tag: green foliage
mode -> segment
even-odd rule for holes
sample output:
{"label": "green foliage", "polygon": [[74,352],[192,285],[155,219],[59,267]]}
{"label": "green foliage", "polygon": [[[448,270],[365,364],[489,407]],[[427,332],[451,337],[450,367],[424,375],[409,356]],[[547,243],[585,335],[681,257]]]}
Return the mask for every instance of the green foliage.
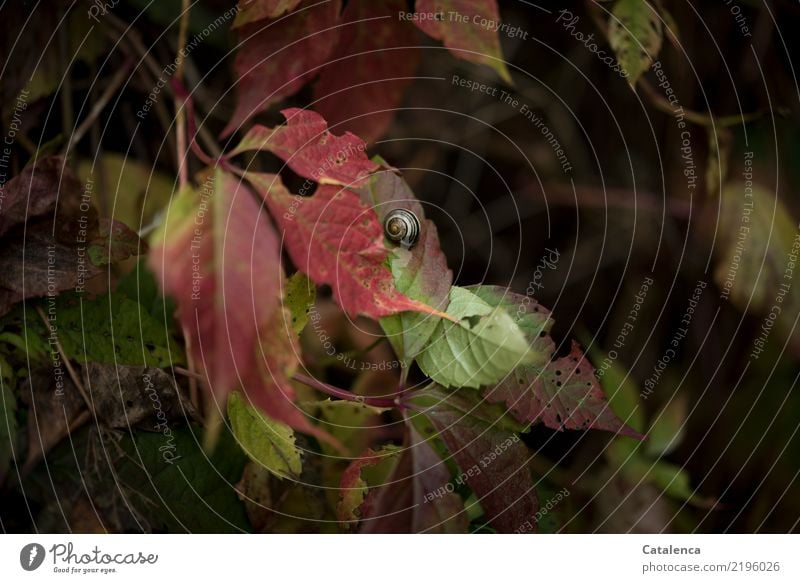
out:
{"label": "green foliage", "polygon": [[426,347],[417,358],[419,365],[428,376],[443,386],[469,387],[476,388],[498,381],[518,366],[532,361],[533,357],[529,349],[528,343],[518,325],[506,311],[499,307],[494,308],[472,292],[463,288],[453,287],[450,294],[450,302],[446,312],[458,322],[440,320]]}
{"label": "green foliage", "polygon": [[228,397],[227,411],[233,434],[239,444],[251,459],[279,477],[299,479],[302,468],[301,451],[295,444],[294,432],[289,426],[271,419],[247,403],[241,393],[235,392]]}
{"label": "green foliage", "polygon": [[292,320],[292,327],[298,335],[304,328],[307,324],[310,311],[314,304],[316,296],[316,287],[305,274],[297,272],[288,278],[285,285],[284,300],[284,304],[289,310]]}
{"label": "green foliage", "polygon": [[609,41],[616,54],[619,64],[627,73],[629,83],[634,86],[641,75],[647,71],[659,53],[663,41],[662,23],[656,11],[647,1],[639,0],[617,0],[614,6],[609,24]]}
{"label": "green foliage", "polygon": [[125,455],[116,467],[118,479],[130,490],[137,509],[156,530],[166,529],[171,532],[217,533],[246,531],[249,527],[242,504],[232,487],[241,477],[246,458],[230,434],[223,431],[213,453],[209,457],[200,445],[200,435],[185,427],[166,434],[138,432],[131,438],[126,436],[121,443]]}

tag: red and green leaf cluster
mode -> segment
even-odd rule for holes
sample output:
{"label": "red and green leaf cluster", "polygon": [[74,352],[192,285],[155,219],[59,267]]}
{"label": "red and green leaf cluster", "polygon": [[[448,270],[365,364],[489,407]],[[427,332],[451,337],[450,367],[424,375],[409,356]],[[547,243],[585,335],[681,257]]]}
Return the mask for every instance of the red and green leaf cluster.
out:
{"label": "red and green leaf cluster", "polygon": [[503,60],[497,30],[474,21],[475,16],[499,23],[499,12],[495,1],[459,0],[437,1],[417,0],[415,10],[422,15],[440,14],[444,18],[413,18],[405,0],[351,1],[342,10],[342,0],[248,0],[241,0],[235,26],[239,45],[235,64],[237,101],[235,110],[222,135],[229,136],[255,115],[295,94],[308,83],[315,79],[313,108],[335,127],[350,130],[370,142],[385,133],[408,85],[414,77],[423,47],[414,25],[433,39],[440,40],[457,58],[492,66],[506,82],[512,81]]}

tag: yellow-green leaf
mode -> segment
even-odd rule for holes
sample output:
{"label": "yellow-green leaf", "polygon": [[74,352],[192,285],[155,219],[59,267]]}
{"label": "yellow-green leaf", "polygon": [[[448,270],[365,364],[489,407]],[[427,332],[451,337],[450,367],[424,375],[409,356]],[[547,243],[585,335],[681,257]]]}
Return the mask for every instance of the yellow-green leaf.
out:
{"label": "yellow-green leaf", "polygon": [[291,315],[291,321],[293,330],[298,334],[307,326],[309,312],[314,304],[316,296],[316,288],[313,282],[304,274],[300,272],[297,272],[287,279],[284,292],[284,305],[289,311]]}
{"label": "yellow-green leaf", "polygon": [[232,392],[229,398],[227,407],[233,433],[242,448],[251,459],[279,477],[298,478],[302,470],[301,453],[295,444],[294,432],[289,426],[271,419],[247,403],[239,392]]}
{"label": "yellow-green leaf", "polygon": [[662,23],[654,8],[648,2],[641,0],[618,0],[613,8],[608,30],[609,42],[616,55],[619,64],[627,74],[627,78],[631,86],[635,86],[638,78],[648,70],[659,52],[662,44],[663,36]]}

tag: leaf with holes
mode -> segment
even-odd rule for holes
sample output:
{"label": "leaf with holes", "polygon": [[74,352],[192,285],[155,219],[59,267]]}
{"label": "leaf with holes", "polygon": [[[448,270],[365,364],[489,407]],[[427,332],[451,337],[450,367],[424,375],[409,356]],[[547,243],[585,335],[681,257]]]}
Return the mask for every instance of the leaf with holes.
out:
{"label": "leaf with holes", "polygon": [[281,158],[293,171],[305,178],[323,184],[336,184],[350,187],[359,185],[374,171],[378,168],[377,164],[369,159],[366,154],[366,144],[358,137],[348,132],[338,136],[331,133],[328,129],[328,124],[322,116],[312,111],[293,108],[281,111],[287,121],[286,124],[273,128],[257,125],[250,130],[235,149],[228,154],[232,156],[248,151],[269,151]]}
{"label": "leaf with holes", "polygon": [[632,88],[643,73],[647,72],[660,51],[663,38],[662,23],[656,10],[648,2],[640,0],[617,0],[613,8],[608,30],[609,42],[616,55],[620,66],[627,74],[626,76]]}
{"label": "leaf with holes", "polygon": [[497,28],[500,24],[499,11],[496,0],[416,0],[416,13],[428,15],[436,13],[444,15],[440,19],[424,18],[413,21],[421,30],[436,40],[441,40],[453,55],[461,59],[490,66],[497,72],[504,81],[511,84],[511,78],[502,54]]}
{"label": "leaf with holes", "polygon": [[240,393],[234,391],[228,398],[227,409],[233,435],[241,447],[250,458],[272,473],[283,478],[299,478],[302,468],[301,453],[295,444],[294,432],[289,426],[271,419],[247,403]]}
{"label": "leaf with holes", "polygon": [[476,388],[498,382],[519,366],[533,361],[534,355],[530,348],[523,332],[511,316],[500,306],[492,306],[468,289],[453,287],[450,292],[449,304],[447,312],[455,321],[439,321],[423,350],[417,355],[417,362],[425,374],[438,383],[447,387],[469,387]]}
{"label": "leaf with holes", "polygon": [[552,360],[554,345],[547,333],[552,325],[549,314],[529,298],[498,287],[485,287],[475,292],[491,305],[504,306],[523,323],[533,356],[530,362],[516,368],[513,373],[494,386],[485,389],[485,397],[492,403],[504,403],[517,420],[524,423],[542,422],[548,427],[559,430],[570,429],[602,429],[641,439],[640,434],[627,426],[616,416],[606,401],[603,391],[591,365],[574,341],[569,356]]}
{"label": "leaf with holes", "polygon": [[399,312],[410,310],[439,315],[444,315],[428,305],[407,297],[396,289],[391,273],[385,264],[388,252],[383,243],[383,231],[374,211],[361,202],[358,195],[352,191],[332,186],[320,186],[312,197],[302,197],[290,194],[276,175],[248,173],[247,177],[257,188],[264,198],[283,235],[283,239],[293,263],[317,284],[327,284],[332,287],[335,299],[346,313],[352,317],[360,314],[376,319]]}
{"label": "leaf with holes", "polygon": [[398,14],[407,11],[406,0],[385,0],[381,2],[349,2],[342,17],[343,28],[340,42],[329,63],[324,69],[314,89],[315,107],[331,124],[346,129],[371,142],[384,134],[392,120],[418,64],[420,52],[412,48],[417,44],[416,31],[410,22],[398,21]]}
{"label": "leaf with holes", "polygon": [[339,501],[336,508],[337,518],[340,522],[346,525],[356,524],[360,519],[360,508],[368,492],[369,486],[363,474],[366,469],[381,465],[395,464],[400,450],[397,446],[389,445],[378,450],[368,449],[359,457],[352,460],[341,475]]}
{"label": "leaf with holes", "polygon": [[237,98],[235,110],[221,136],[225,138],[241,127],[243,123],[272,104],[296,93],[311,79],[319,73],[321,67],[327,62],[338,39],[339,31],[336,26],[341,10],[341,0],[318,2],[314,0],[304,0],[295,11],[278,20],[261,20],[243,25],[237,29],[239,43],[234,67]]}

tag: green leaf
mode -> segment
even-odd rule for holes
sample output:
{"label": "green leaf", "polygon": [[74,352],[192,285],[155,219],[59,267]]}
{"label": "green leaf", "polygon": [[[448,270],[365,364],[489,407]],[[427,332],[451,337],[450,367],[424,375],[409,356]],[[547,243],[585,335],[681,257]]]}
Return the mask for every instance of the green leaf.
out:
{"label": "green leaf", "polygon": [[[630,427],[641,434],[645,430],[644,411],[639,401],[640,389],[631,374],[615,361],[609,361],[605,366],[600,377],[600,383],[607,398],[609,406],[614,413]],[[590,351],[590,355],[597,361],[600,355],[597,349]]]}
{"label": "green leaf", "polygon": [[[391,251],[388,260],[397,290],[413,299],[429,305],[439,310],[445,310],[452,285],[452,272],[448,269],[446,257],[441,249],[436,227],[433,222],[425,218],[424,209],[404,179],[391,170],[382,170],[372,175],[365,187],[360,189],[361,199],[374,209],[381,224],[390,211],[400,208],[413,212],[421,224],[419,238],[414,246],[409,249],[383,242]],[[399,359],[409,365],[425,346],[438,324],[438,318],[422,313],[406,311],[380,319],[380,323]],[[371,160],[382,169],[390,167],[381,157],[375,157]]]}
{"label": "green leaf", "polygon": [[277,476],[284,478],[299,478],[302,469],[301,453],[295,444],[295,434],[289,426],[271,419],[247,403],[239,392],[232,392],[228,399],[227,410],[234,436],[249,457]]}
{"label": "green leaf", "polygon": [[[373,407],[357,402],[342,400],[324,400],[313,404],[313,415],[318,420],[320,428],[328,433],[341,443],[349,454],[355,456],[366,450],[375,438],[371,430],[379,428],[383,423],[380,417],[381,413],[388,410]],[[328,455],[337,455],[342,453],[328,443],[321,442],[322,453]]]}
{"label": "green leaf", "polygon": [[[796,224],[790,212],[778,197],[776,191],[754,183],[750,189],[742,182],[731,182],[723,189],[719,221],[721,241],[715,247],[719,252],[714,277],[723,298],[729,298],[736,308],[758,314],[766,313],[780,297],[776,305],[783,304],[782,311],[792,316],[786,324],[791,324],[796,309],[800,304],[799,286],[793,285],[783,277],[795,260],[791,255],[796,254]],[[789,289],[786,293],[781,293],[780,289]]]}
{"label": "green leaf", "polygon": [[284,295],[284,306],[291,312],[292,326],[295,332],[299,334],[307,325],[309,313],[314,304],[316,296],[316,287],[306,275],[301,272],[297,272],[286,280]]}
{"label": "green leaf", "polygon": [[502,307],[493,307],[472,292],[464,288],[452,287],[450,294],[450,301],[447,312],[459,322],[440,320],[424,350],[418,355],[418,363],[425,374],[443,386],[469,387],[476,388],[499,381],[520,365],[532,362],[534,356],[520,327]]}
{"label": "green leaf", "polygon": [[223,431],[212,455],[208,455],[201,447],[202,436],[187,429],[167,430],[159,433],[137,432],[131,438],[126,436],[120,444],[126,456],[116,464],[117,481],[129,491],[127,499],[148,522],[152,529],[173,532],[222,533],[248,531],[249,527],[244,508],[233,485],[241,478],[247,458],[227,431]]}
{"label": "green leaf", "polygon": [[530,424],[542,422],[548,427],[559,430],[572,429],[584,430],[594,428],[640,437],[639,433],[628,427],[617,417],[607,403],[593,366],[574,340],[569,355],[554,360],[555,344],[547,333],[552,325],[549,312],[532,299],[499,287],[484,286],[476,291],[491,305],[504,306],[524,330],[531,349],[530,363],[523,364],[495,385],[485,389],[484,393],[489,402],[504,403],[517,420]]}
{"label": "green leaf", "polygon": [[80,363],[93,362],[124,365],[134,365],[163,368],[184,362],[183,353],[163,323],[154,317],[137,302],[122,295],[116,293],[93,300],[83,300],[78,303],[71,299],[59,299],[53,312],[58,337],[67,355]]}
{"label": "green leaf", "polygon": [[171,330],[174,325],[175,301],[171,298],[162,296],[159,291],[157,282],[153,273],[147,268],[147,258],[142,258],[133,269],[119,279],[116,291],[141,304],[145,311],[159,321],[167,320]]}
{"label": "green leaf", "polygon": [[667,455],[676,449],[683,440],[685,433],[686,409],[686,400],[676,396],[656,415],[654,422],[647,434],[647,441],[645,445],[645,451],[648,456],[655,458]]}
{"label": "green leaf", "polygon": [[608,32],[610,45],[616,54],[618,63],[627,74],[627,78],[631,86],[634,87],[639,77],[648,70],[659,52],[662,44],[663,36],[661,21],[656,11],[648,2],[640,0],[617,0],[612,11]]}

